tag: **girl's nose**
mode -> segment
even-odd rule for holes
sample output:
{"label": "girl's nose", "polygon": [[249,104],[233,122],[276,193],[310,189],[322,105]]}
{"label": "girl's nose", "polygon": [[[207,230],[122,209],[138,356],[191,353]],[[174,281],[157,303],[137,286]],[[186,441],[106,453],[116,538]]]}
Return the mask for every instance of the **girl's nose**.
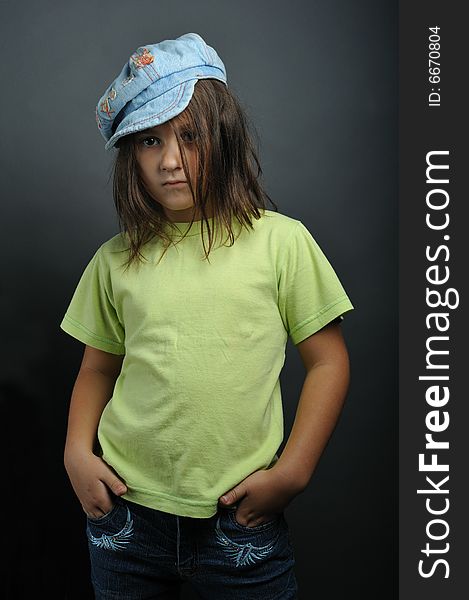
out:
{"label": "girl's nose", "polygon": [[161,168],[164,170],[172,170],[182,166],[182,162],[181,158],[180,153],[176,139],[166,141],[162,150],[161,159]]}

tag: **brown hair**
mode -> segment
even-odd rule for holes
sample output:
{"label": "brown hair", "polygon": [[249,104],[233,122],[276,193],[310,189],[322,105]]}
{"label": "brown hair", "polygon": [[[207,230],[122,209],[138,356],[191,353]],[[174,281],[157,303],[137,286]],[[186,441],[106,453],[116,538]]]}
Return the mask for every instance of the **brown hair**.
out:
{"label": "brown hair", "polygon": [[[266,208],[266,198],[279,211],[275,204],[264,190],[258,180],[262,171],[250,134],[251,126],[234,93],[223,83],[214,79],[203,79],[196,82],[193,95],[187,108],[168,122],[176,133],[174,125],[187,127],[193,134],[196,147],[198,169],[196,181],[191,181],[185,154],[178,135],[177,139],[186,178],[189,184],[195,206],[199,209],[202,220],[201,234],[207,260],[213,241],[205,209],[211,207],[215,228],[226,227],[232,245],[234,241],[232,221],[235,217],[241,225],[252,227],[251,217],[258,219],[262,216],[258,210]],[[140,248],[156,235],[164,241],[165,251],[173,240],[166,229],[172,226],[161,206],[148,192],[140,175],[138,163],[136,157],[137,133],[121,137],[116,144],[118,151],[113,168],[113,194],[121,231],[129,238],[129,257],[125,264],[127,268],[141,257]],[[203,225],[204,221],[208,229],[209,246],[207,251],[203,237]]]}

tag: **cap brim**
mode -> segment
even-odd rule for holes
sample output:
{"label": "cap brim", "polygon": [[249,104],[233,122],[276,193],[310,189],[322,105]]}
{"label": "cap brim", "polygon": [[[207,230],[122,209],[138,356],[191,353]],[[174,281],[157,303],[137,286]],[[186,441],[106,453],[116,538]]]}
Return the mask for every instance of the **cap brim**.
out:
{"label": "cap brim", "polygon": [[126,116],[119,124],[115,132],[106,144],[105,149],[110,150],[120,138],[155,126],[166,122],[181,113],[188,105],[192,97],[198,77],[186,81],[178,85],[146,103]]}

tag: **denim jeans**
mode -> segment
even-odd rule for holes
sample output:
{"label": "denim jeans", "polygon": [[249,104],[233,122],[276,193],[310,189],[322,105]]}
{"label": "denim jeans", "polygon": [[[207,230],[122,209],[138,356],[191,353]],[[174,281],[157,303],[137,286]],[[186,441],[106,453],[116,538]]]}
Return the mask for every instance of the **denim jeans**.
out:
{"label": "denim jeans", "polygon": [[293,568],[295,563],[288,526],[283,512],[271,520],[258,526],[250,527],[239,524],[235,517],[236,507],[219,508],[215,515],[207,519],[177,516],[139,505],[117,497],[112,510],[98,519],[87,517],[87,533],[91,563],[91,577],[97,600],[178,599],[182,582],[187,582],[202,600],[297,600],[297,583]]}

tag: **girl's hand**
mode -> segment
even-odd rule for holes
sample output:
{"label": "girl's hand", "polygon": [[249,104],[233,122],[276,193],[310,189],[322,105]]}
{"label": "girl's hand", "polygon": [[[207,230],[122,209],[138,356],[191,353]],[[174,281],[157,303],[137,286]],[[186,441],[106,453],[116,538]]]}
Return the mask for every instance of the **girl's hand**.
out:
{"label": "girl's hand", "polygon": [[127,488],[123,482],[118,478],[114,472],[102,459],[90,452],[82,452],[67,457],[65,461],[65,467],[69,476],[72,486],[86,514],[93,518],[97,518],[101,517],[113,508],[113,502],[110,494],[121,496],[127,492]]}
{"label": "girl's hand", "polygon": [[250,527],[256,526],[273,519],[276,515],[280,514],[291,501],[303,489],[284,476],[280,471],[275,471],[275,465],[269,469],[257,471],[250,475],[220,498],[220,505],[225,506],[233,504],[239,504],[235,516],[236,520],[242,525]]}

